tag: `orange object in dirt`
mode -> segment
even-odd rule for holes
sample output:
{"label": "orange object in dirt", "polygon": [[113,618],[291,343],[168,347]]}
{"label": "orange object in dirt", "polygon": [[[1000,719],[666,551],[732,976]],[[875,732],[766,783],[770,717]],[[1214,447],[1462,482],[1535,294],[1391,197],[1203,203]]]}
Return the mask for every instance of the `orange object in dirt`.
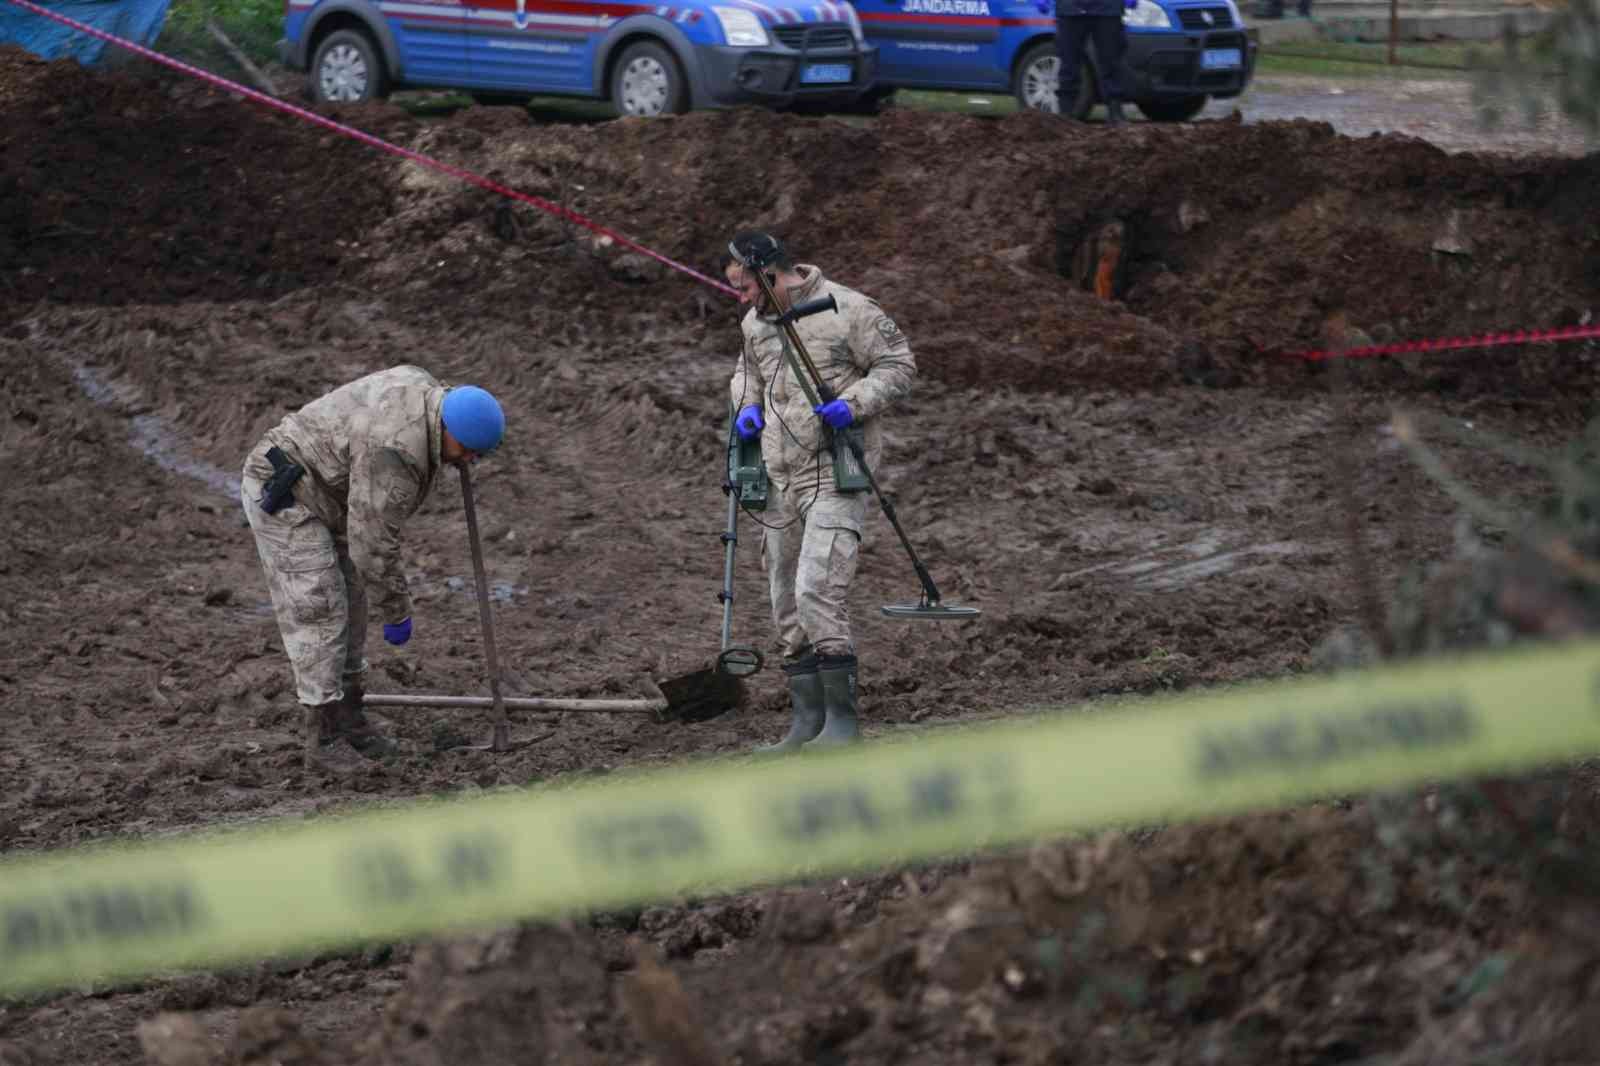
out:
{"label": "orange object in dirt", "polygon": [[1109,300],[1114,298],[1117,269],[1120,262],[1122,250],[1122,225],[1118,222],[1112,222],[1103,227],[1098,235],[1098,263],[1093,284],[1093,290],[1098,297]]}

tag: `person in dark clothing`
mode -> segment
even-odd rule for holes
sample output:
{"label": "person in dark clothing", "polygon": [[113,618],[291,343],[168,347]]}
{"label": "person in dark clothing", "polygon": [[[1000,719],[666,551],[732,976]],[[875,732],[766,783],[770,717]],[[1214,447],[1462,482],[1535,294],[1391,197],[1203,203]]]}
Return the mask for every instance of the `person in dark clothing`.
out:
{"label": "person in dark clothing", "polygon": [[1057,99],[1059,113],[1070,116],[1079,92],[1085,65],[1084,54],[1087,43],[1093,41],[1099,70],[1100,90],[1106,108],[1108,125],[1119,125],[1124,121],[1119,70],[1126,50],[1126,39],[1123,21],[1124,0],[1056,0],[1056,41],[1059,63]]}

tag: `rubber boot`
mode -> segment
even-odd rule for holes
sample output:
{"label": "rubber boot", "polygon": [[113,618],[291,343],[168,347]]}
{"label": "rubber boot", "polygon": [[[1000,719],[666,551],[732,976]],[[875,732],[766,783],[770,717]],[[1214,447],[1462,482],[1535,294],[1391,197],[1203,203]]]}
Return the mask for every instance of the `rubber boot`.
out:
{"label": "rubber boot", "polygon": [[785,664],[783,668],[788,680],[792,716],[790,727],[786,735],[776,743],[756,748],[757,754],[778,755],[796,752],[823,729],[825,714],[824,691],[818,671],[818,658],[809,652],[805,657],[792,664]]}
{"label": "rubber boot", "polygon": [[807,751],[841,747],[860,742],[857,697],[857,660],[854,655],[834,656],[820,656],[818,673],[821,680],[826,710],[824,725],[815,738],[805,745]]}
{"label": "rubber boot", "polygon": [[1124,124],[1125,118],[1122,109],[1122,104],[1120,100],[1111,100],[1106,103],[1107,118],[1105,123],[1109,126],[1119,126]]}

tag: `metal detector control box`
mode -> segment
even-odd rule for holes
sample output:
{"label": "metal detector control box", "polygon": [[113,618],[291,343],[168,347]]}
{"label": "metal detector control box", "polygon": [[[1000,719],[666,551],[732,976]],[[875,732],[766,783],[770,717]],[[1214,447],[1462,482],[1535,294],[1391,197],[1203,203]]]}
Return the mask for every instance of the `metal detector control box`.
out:
{"label": "metal detector control box", "polygon": [[731,435],[732,441],[729,450],[728,481],[737,489],[742,508],[751,511],[764,511],[768,505],[769,484],[767,470],[762,457],[760,437],[746,442],[735,430]]}

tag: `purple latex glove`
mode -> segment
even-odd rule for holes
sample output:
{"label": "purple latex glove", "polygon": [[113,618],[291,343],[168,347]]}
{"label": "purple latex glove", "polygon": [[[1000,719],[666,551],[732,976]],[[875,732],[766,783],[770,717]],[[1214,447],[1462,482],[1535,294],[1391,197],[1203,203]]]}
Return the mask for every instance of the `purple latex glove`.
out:
{"label": "purple latex glove", "polygon": [[396,646],[405,644],[410,638],[412,633],[412,620],[409,616],[400,622],[391,624],[387,623],[383,626],[384,639],[389,643]]}
{"label": "purple latex glove", "polygon": [[814,411],[821,416],[828,425],[835,429],[843,429],[853,422],[853,414],[847,402],[842,399],[835,399],[825,404],[814,407]]}
{"label": "purple latex glove", "polygon": [[741,438],[747,441],[757,438],[764,427],[764,423],[759,406],[754,404],[743,407],[738,413],[735,424]]}

